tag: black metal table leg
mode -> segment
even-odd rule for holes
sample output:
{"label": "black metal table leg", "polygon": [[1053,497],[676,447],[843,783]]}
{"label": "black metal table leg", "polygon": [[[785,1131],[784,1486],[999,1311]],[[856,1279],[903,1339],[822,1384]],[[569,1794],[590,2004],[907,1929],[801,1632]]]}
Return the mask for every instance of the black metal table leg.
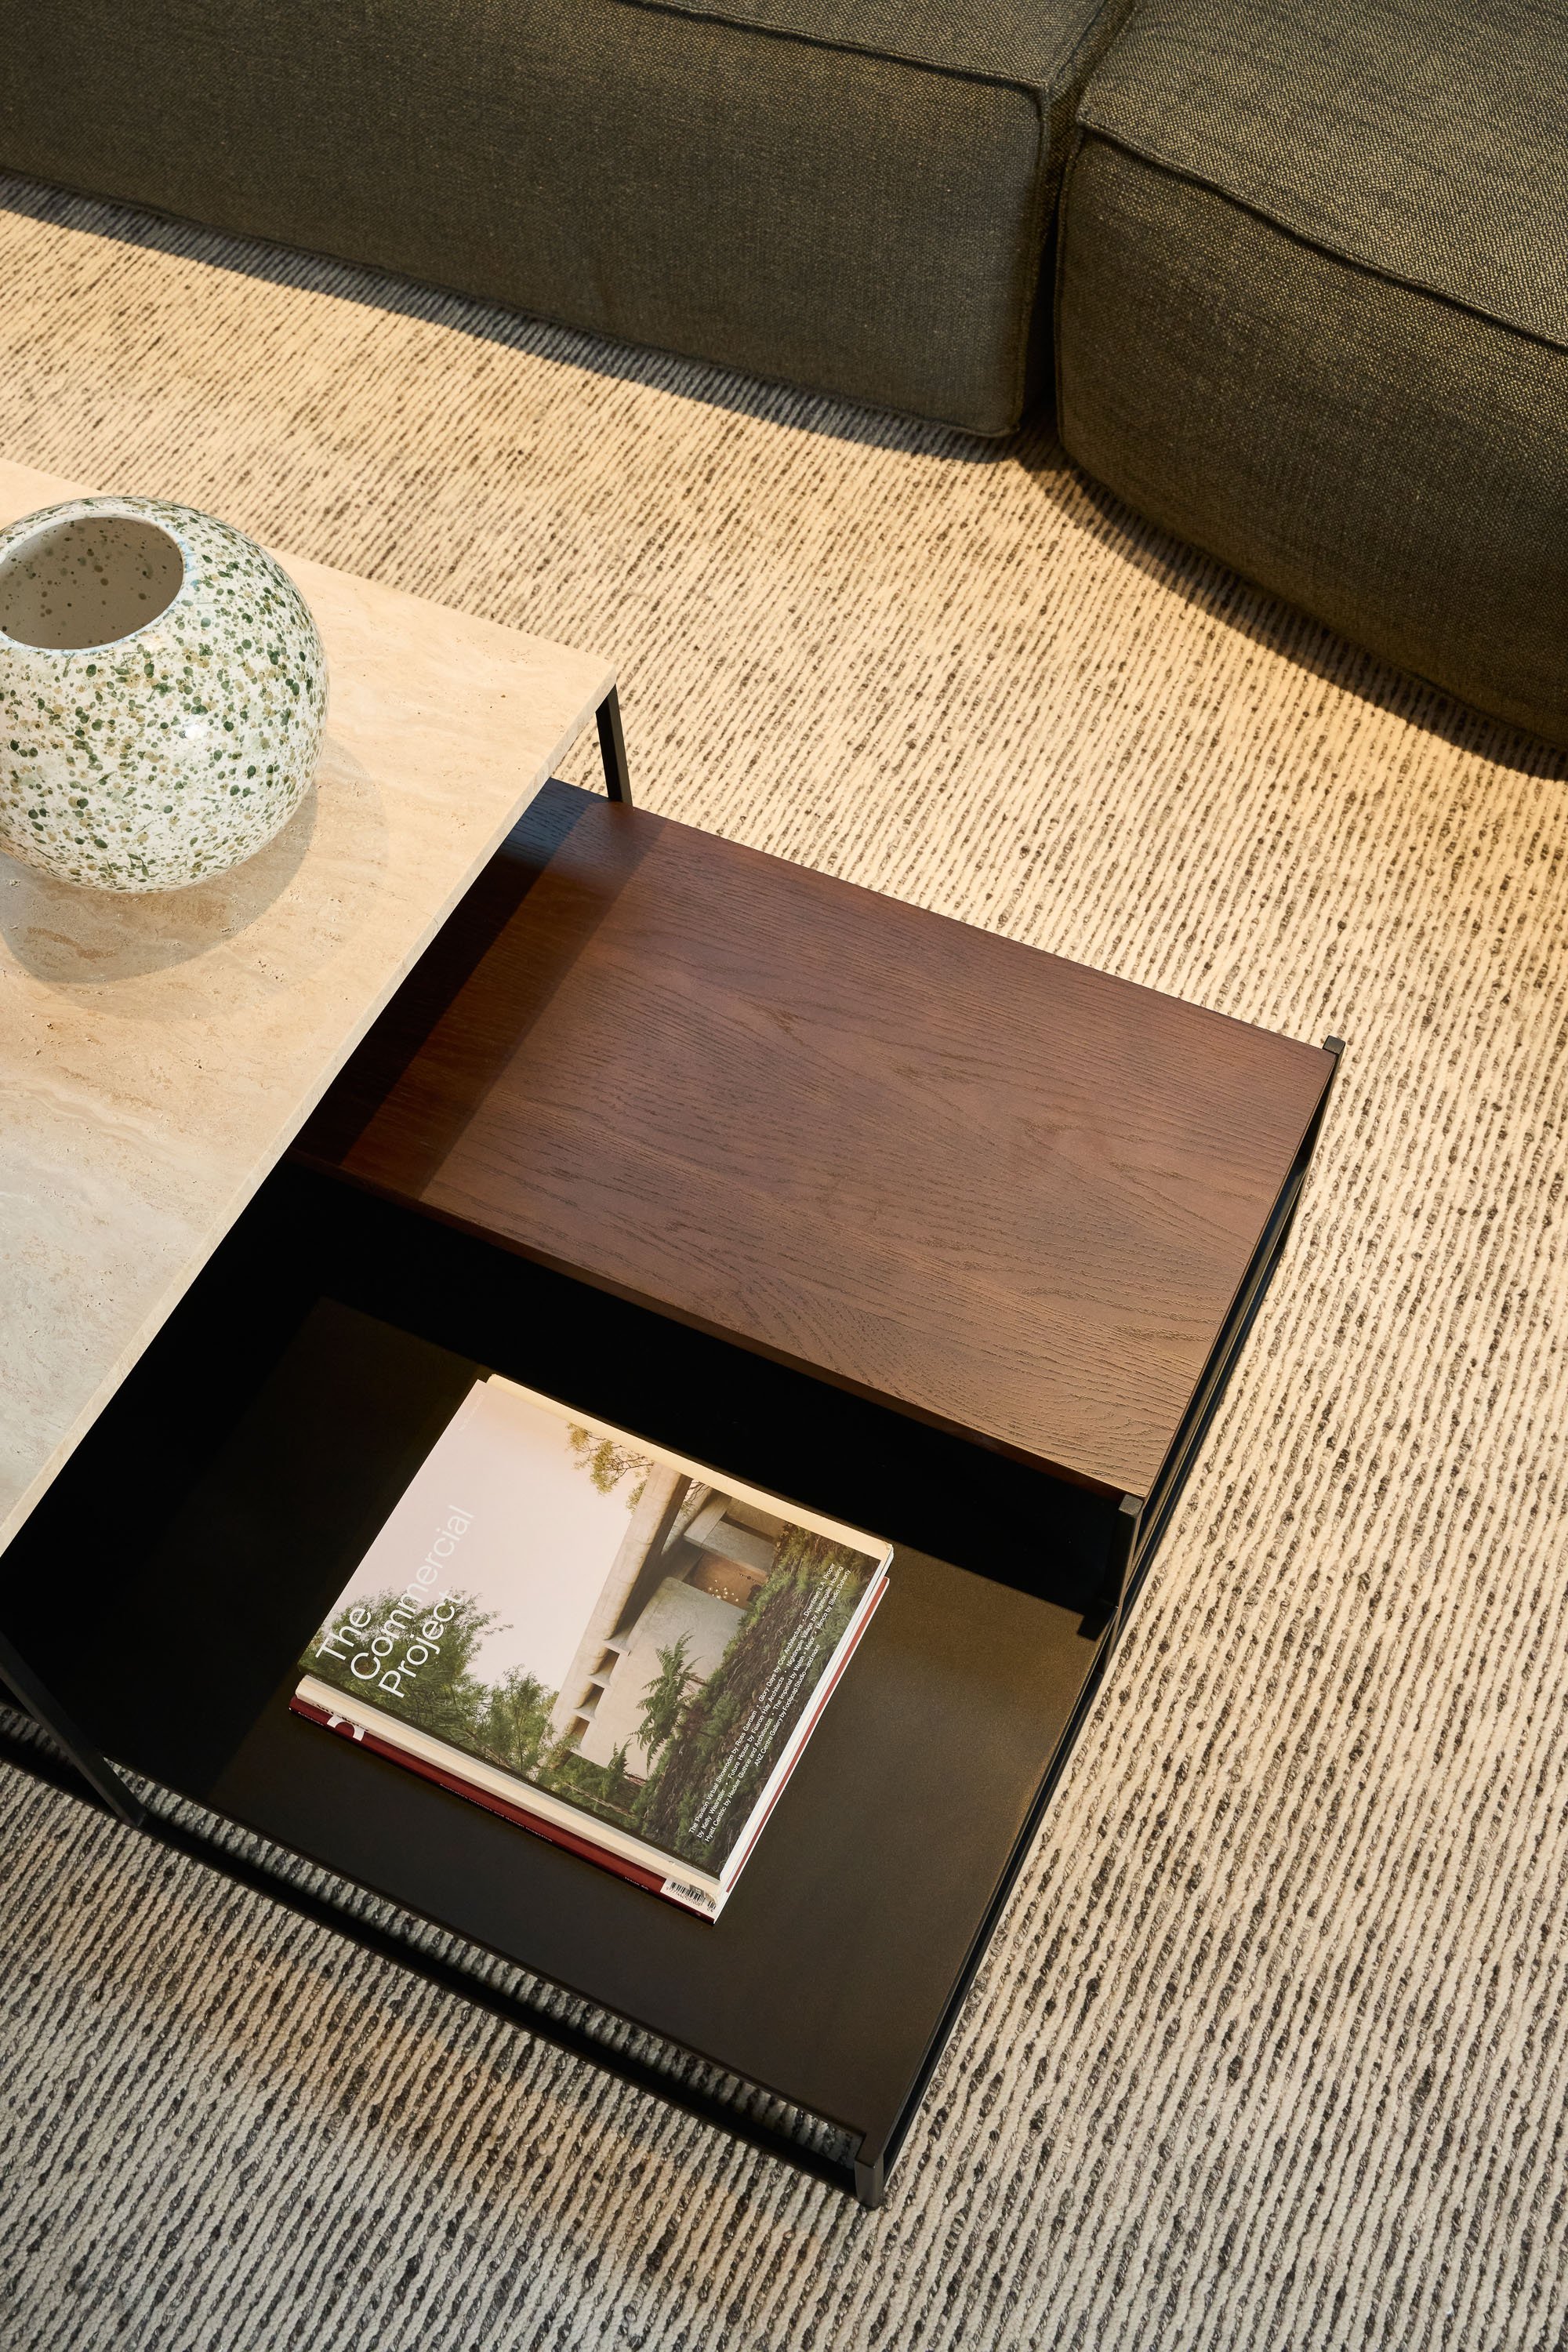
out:
{"label": "black metal table leg", "polygon": [[632,796],[617,689],[613,687],[596,713],[599,740],[605,772],[607,796],[611,801],[631,806]]}
{"label": "black metal table leg", "polygon": [[83,1734],[4,1634],[0,1633],[0,1683],[7,1685],[24,1708],[48,1732],[91,1790],[116,1817],[132,1828],[143,1825],[144,1811],[119,1773]]}

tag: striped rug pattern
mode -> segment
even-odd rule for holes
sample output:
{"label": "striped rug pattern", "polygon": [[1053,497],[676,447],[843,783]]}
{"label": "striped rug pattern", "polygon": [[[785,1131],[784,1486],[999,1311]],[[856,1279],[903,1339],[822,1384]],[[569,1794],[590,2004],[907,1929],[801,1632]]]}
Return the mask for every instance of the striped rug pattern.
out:
{"label": "striped rug pattern", "polygon": [[1045,433],[997,450],[601,343],[436,293],[0,182],[0,448],[40,467],[201,504],[305,554],[597,649],[618,664],[638,796],[668,813],[1300,1037],[1349,1040],[1333,1115],[1286,1261],[880,2213],[865,2217],[825,2188],[102,1822],[19,1772],[0,1772],[0,2342],[177,2352],[821,2352],[830,2347],[1320,2352],[1378,2346],[1554,2352],[1568,2344],[1568,1351],[1563,1188],[1568,1101],[1568,819],[1563,761],[1391,673],[1129,517],[1076,477]]}

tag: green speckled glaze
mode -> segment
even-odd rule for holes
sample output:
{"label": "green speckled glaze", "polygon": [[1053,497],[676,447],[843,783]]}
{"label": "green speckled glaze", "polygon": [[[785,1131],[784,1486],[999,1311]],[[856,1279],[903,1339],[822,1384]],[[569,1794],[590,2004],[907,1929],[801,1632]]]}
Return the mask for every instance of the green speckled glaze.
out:
{"label": "green speckled glaze", "polygon": [[[62,879],[101,889],[137,892],[174,889],[225,871],[259,850],[291,815],[314,777],[326,709],[326,662],[313,618],[291,580],[258,545],[228,525],[189,509],[136,498],[76,499],[30,516],[0,531],[0,847]],[[99,644],[59,641],[119,629]]]}

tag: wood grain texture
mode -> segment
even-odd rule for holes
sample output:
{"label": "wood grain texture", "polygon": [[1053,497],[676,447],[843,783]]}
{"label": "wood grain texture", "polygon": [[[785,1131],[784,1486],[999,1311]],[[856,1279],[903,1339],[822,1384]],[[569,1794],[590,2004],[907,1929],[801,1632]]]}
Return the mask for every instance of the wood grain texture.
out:
{"label": "wood grain texture", "polygon": [[510,841],[471,918],[386,1016],[303,1141],[308,1157],[618,1292],[920,1416],[1109,1490],[1148,1493],[1327,1081],[1331,1057],[1310,1048],[668,821],[552,784]]}

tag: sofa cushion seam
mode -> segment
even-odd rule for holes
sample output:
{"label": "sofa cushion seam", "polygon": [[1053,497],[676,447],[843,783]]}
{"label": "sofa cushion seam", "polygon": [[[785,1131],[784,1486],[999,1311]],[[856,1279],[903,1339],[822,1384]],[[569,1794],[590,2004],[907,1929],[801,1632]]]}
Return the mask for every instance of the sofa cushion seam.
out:
{"label": "sofa cushion seam", "polygon": [[1337,265],[1426,297],[1517,339],[1568,356],[1568,336],[1525,325],[1478,301],[1470,301],[1437,282],[1368,258],[1314,231],[1305,229],[1266,205],[1237,193],[1216,175],[1172,160],[1152,144],[1110,130],[1090,116],[1080,115],[1070,163],[1086,138],[1094,138],[1172,177],[1200,188]]}
{"label": "sofa cushion seam", "polygon": [[1034,257],[1034,268],[1025,261],[1013,334],[1012,390],[1010,407],[1015,422],[1008,431],[1016,431],[1022,421],[1028,393],[1030,325],[1041,295],[1041,268],[1056,204],[1050,172],[1051,131],[1049,109],[1042,90],[1032,91],[1036,110],[1037,147],[1027,231],[1029,254]]}
{"label": "sofa cushion seam", "polygon": [[1035,99],[1057,89],[1083,45],[1083,41],[1112,0],[1103,0],[1081,36],[1062,49],[1054,64],[1052,79],[1042,79],[944,62],[915,53],[840,39],[793,27],[759,24],[716,9],[679,5],[679,0],[616,0],[616,5],[638,8],[647,13],[676,16],[689,22],[714,24],[769,40],[789,42],[939,75],[947,79],[1015,90]]}

